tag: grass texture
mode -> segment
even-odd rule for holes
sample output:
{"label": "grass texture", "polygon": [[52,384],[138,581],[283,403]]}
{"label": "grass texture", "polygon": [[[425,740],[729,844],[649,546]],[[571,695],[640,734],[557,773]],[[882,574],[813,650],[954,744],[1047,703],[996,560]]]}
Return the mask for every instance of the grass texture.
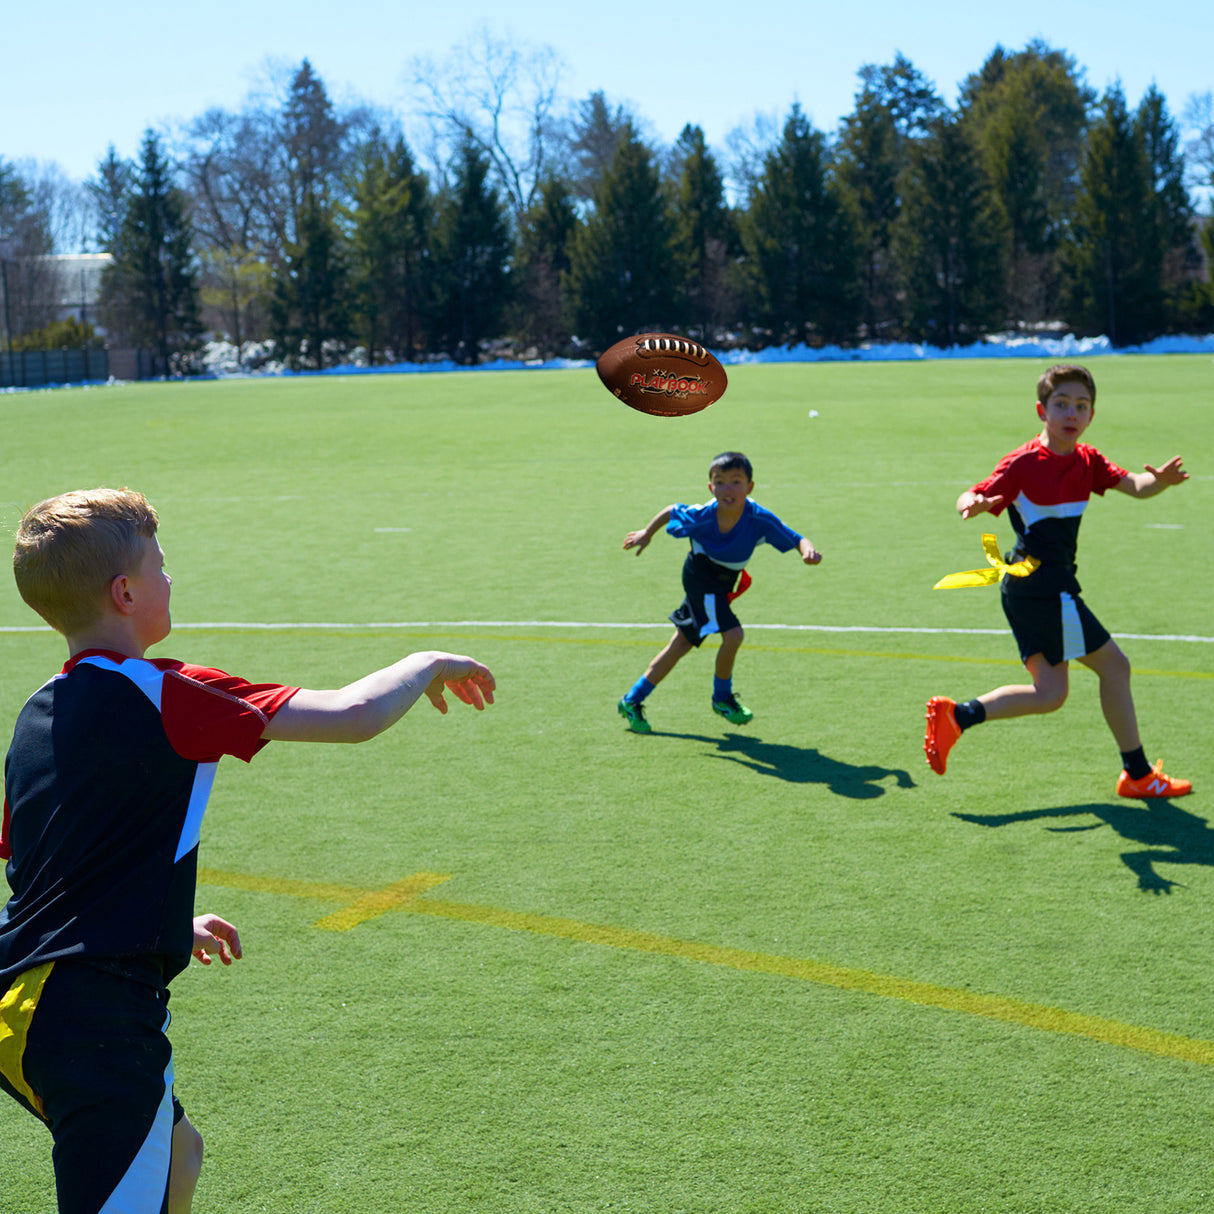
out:
{"label": "grass texture", "polygon": [[[1038,429],[1032,396],[1041,365],[1031,360],[738,366],[724,400],[689,419],[648,419],[613,401],[587,370],[131,385],[0,396],[0,530],[9,536],[27,505],[55,492],[99,483],[140,487],[159,508],[176,631],[156,652],[305,686],[336,686],[418,648],[472,652],[495,670],[499,702],[481,716],[457,704],[442,718],[423,702],[393,731],[357,748],[272,745],[250,765],[224,762],[203,830],[198,904],[238,923],[247,957],[229,970],[193,965],[172,988],[177,1090],[208,1145],[195,1210],[215,1214],[393,1211],[704,1214],[1088,1214],[1205,1211],[1214,1199],[1214,1008],[1208,996],[1214,911],[1211,570],[1214,365],[1205,355],[1092,359],[1100,396],[1088,440],[1130,470],[1182,453],[1193,479],[1153,500],[1094,498],[1079,543],[1084,596],[1130,656],[1147,755],[1195,783],[1192,797],[1149,806],[1114,796],[1119,762],[1089,672],[1074,666],[1070,699],[1058,715],[994,723],[965,735],[939,779],[921,756],[923,701],[933,693],[965,698],[1022,677],[994,590],[932,591],[940,575],[981,564],[982,520],[960,522],[955,497]],[[622,537],[672,501],[705,501],[708,459],[731,447],[754,460],[757,497],[825,553],[818,568],[761,548],[739,613],[748,629],[734,681],[756,720],[737,729],[709,712],[712,644],[687,658],[648,701],[654,736],[628,735],[614,705],[668,635],[684,546],[660,535],[640,558],[621,550]],[[0,720],[63,663],[62,640],[37,625],[9,581],[0,586]],[[53,1209],[49,1134],[11,1101],[0,1106],[4,1214]]]}

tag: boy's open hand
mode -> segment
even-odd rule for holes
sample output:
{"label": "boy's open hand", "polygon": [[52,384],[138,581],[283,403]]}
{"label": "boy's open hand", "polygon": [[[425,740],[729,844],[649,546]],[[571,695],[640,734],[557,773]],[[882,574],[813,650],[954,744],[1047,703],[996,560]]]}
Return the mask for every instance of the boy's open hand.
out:
{"label": "boy's open hand", "polygon": [[623,549],[627,550],[635,548],[638,555],[648,546],[652,537],[649,533],[644,530],[629,532],[626,536],[623,543]]}
{"label": "boy's open hand", "polygon": [[480,711],[487,705],[494,703],[495,680],[488,668],[471,658],[458,655],[449,654],[444,656],[443,668],[428,685],[425,693],[435,708],[444,715],[448,710],[443,690],[449,690],[456,698]]}
{"label": "boy's open hand", "polygon": [[1006,499],[1000,495],[989,497],[975,493],[964,495],[958,505],[958,509],[963,519],[969,519],[978,515],[1000,509],[1006,504]]}
{"label": "boy's open hand", "polygon": [[1181,483],[1189,478],[1189,474],[1182,469],[1182,457],[1176,456],[1157,469],[1148,464],[1144,466],[1145,471],[1154,476],[1159,483],[1168,486],[1173,486]]}
{"label": "boy's open hand", "polygon": [[234,959],[241,959],[242,953],[238,933],[234,926],[216,915],[204,914],[193,919],[194,946],[192,953],[203,965],[211,965],[211,954],[217,954],[224,965],[231,965]]}

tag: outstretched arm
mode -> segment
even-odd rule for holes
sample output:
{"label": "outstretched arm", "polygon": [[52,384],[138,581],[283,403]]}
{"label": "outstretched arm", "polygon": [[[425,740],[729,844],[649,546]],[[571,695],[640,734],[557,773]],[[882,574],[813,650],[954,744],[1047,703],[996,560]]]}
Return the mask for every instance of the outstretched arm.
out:
{"label": "outstretched arm", "polygon": [[630,532],[626,535],[623,545],[624,550],[636,549],[638,555],[643,551],[655,534],[669,522],[674,507],[672,504],[657,514],[643,530]]}
{"label": "outstretched arm", "polygon": [[261,735],[267,740],[326,742],[363,742],[392,727],[424,694],[441,714],[448,712],[443,690],[449,690],[459,700],[479,710],[493,703],[494,679],[487,667],[469,657],[437,651],[424,651],[409,656],[394,664],[336,690],[300,689],[271,719]]}
{"label": "outstretched arm", "polygon": [[1006,499],[999,495],[988,497],[970,490],[966,490],[959,497],[955,506],[963,519],[968,519],[980,514],[1000,510],[1006,503]]}
{"label": "outstretched arm", "polygon": [[1189,478],[1189,474],[1182,469],[1182,457],[1176,456],[1160,467],[1156,468],[1145,464],[1143,473],[1129,473],[1118,482],[1116,489],[1133,497],[1144,498],[1155,496],[1169,486],[1178,485]]}

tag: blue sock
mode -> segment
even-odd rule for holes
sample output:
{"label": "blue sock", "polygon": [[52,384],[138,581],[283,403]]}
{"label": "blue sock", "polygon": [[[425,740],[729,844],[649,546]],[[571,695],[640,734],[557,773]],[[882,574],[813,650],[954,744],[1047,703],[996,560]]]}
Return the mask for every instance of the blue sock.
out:
{"label": "blue sock", "polygon": [[636,681],[623,698],[630,703],[641,703],[654,689],[654,685],[643,676]]}
{"label": "blue sock", "polygon": [[732,694],[732,678],[721,679],[721,678],[714,676],[714,681],[713,698],[714,702],[723,702],[729,699]]}

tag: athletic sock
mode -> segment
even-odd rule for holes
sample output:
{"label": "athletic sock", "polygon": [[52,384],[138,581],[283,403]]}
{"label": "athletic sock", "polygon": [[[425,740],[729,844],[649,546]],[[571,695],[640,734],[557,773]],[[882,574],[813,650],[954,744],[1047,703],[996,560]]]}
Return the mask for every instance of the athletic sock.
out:
{"label": "athletic sock", "polygon": [[1141,779],[1150,773],[1152,769],[1145,755],[1144,747],[1140,747],[1132,751],[1121,752],[1124,768],[1131,780],[1137,780]]}
{"label": "athletic sock", "polygon": [[732,678],[722,679],[714,675],[713,702],[724,702],[728,700],[732,694]]}
{"label": "athletic sock", "polygon": [[965,702],[958,702],[954,709],[954,715],[958,725],[963,732],[970,727],[984,722],[986,718],[986,709],[979,699],[973,699]]}
{"label": "athletic sock", "polygon": [[630,703],[641,703],[654,689],[655,685],[643,676],[636,681],[623,698]]}

